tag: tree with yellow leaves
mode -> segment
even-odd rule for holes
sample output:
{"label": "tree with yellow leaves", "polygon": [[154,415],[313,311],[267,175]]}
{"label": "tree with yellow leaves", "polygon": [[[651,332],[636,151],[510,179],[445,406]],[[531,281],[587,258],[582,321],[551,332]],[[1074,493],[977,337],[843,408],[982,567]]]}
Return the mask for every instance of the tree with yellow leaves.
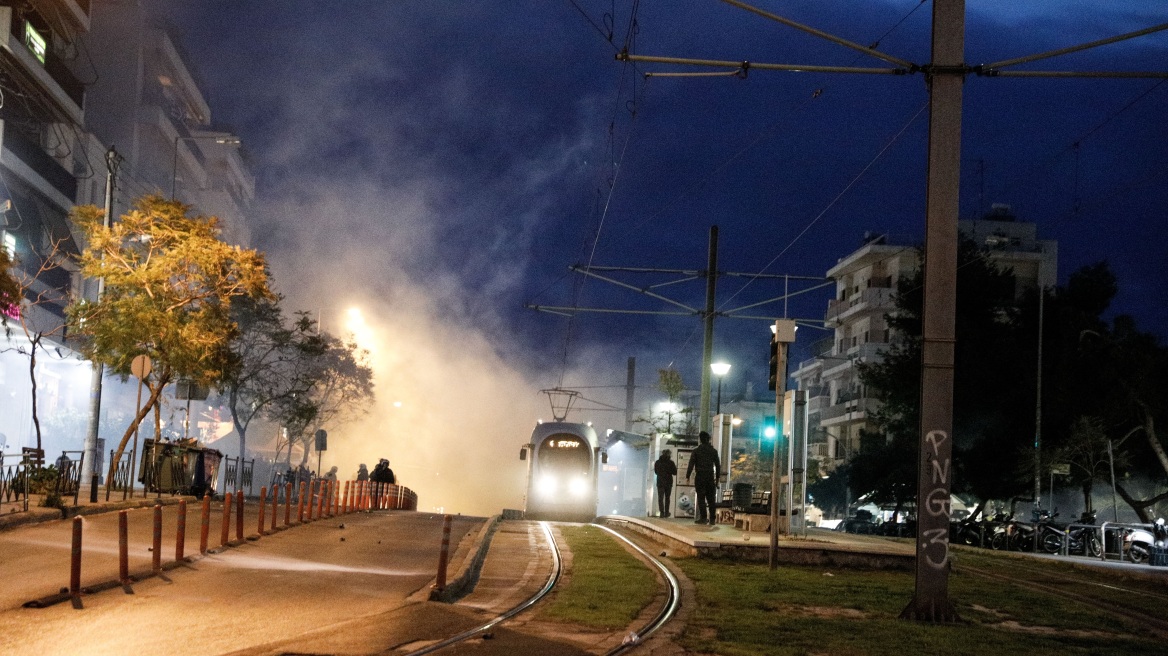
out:
{"label": "tree with yellow leaves", "polygon": [[233,298],[273,298],[262,253],[222,242],[217,217],[189,216],[189,206],[154,195],[137,200],[135,208],[108,227],[103,226],[103,210],[92,206],[77,207],[72,218],[83,231],[87,245],[79,261],[84,276],[104,279],[104,291],[99,301],[80,300],[68,307],[69,324],[84,356],[126,379],[131,374],[131,363],[138,354],[150,357],[153,369],[143,381],[150,394],[127,428],[110,463],[109,481],[132,435],[170,383],[180,378],[213,388],[230,371],[233,361],[229,347],[238,330],[230,314]]}

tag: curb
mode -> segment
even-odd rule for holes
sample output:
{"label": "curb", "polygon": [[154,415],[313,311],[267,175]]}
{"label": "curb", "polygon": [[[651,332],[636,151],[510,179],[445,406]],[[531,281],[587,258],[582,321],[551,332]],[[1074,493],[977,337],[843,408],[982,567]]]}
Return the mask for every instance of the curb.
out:
{"label": "curb", "polygon": [[494,533],[501,519],[501,515],[494,515],[486,521],[476,536],[469,552],[469,556],[465,558],[458,572],[447,584],[446,588],[440,591],[436,589],[430,589],[429,600],[447,603],[452,603],[472,591],[477,581]]}

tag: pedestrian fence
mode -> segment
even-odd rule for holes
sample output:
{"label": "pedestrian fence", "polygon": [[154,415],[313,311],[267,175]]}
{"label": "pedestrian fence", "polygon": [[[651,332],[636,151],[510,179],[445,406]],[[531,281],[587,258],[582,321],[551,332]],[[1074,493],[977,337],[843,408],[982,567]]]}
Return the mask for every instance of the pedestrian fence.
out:
{"label": "pedestrian fence", "polygon": [[[270,491],[263,486],[254,502],[249,502],[242,490],[223,494],[218,548],[232,547],[301,524],[351,513],[378,510],[417,510],[417,494],[412,490],[402,485],[376,484],[366,481],[343,481],[319,479],[311,483],[275,485]],[[79,516],[73,517],[69,585],[59,593],[25,603],[24,607],[42,607],[69,600],[77,610],[82,608],[81,596],[120,586],[129,592],[133,583],[192,561],[185,553],[188,508],[186,499],[180,499],[175,508],[174,560],[163,562],[163,518],[166,511],[161,503],[154,505],[151,538],[152,563],[149,571],[133,572],[129,570],[129,510],[118,510],[118,571],[116,577],[97,584],[82,587],[84,544],[83,519]],[[200,557],[208,552],[213,519],[210,496],[204,496],[200,505],[199,551]],[[258,518],[254,533],[245,538],[245,505],[254,503]],[[444,550],[440,555],[440,568],[444,570],[447,556]],[[444,538],[448,546],[449,515]],[[293,521],[293,505],[297,507],[297,519]],[[3,465],[15,468],[24,465]]]}
{"label": "pedestrian fence", "polygon": [[83,455],[82,451],[64,451],[53,464],[53,469],[46,468],[43,449],[25,448],[20,453],[0,454],[0,503],[5,504],[4,512],[28,512],[32,495],[54,495],[62,499],[72,496],[75,506],[80,489],[79,478]]}
{"label": "pedestrian fence", "polygon": [[253,478],[255,463],[255,459],[242,459],[242,457],[223,457],[224,491],[231,489],[240,490],[247,488],[248,495],[252,495]]}
{"label": "pedestrian fence", "polygon": [[28,501],[30,488],[29,471],[35,465],[22,454],[6,454],[0,453],[0,502],[7,504],[15,503],[20,504],[19,511],[27,511],[29,507]]}

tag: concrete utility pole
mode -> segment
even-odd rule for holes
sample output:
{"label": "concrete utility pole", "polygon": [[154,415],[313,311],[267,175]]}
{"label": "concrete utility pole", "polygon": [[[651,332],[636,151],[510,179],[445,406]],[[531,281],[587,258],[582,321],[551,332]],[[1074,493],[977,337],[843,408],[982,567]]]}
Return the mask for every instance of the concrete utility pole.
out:
{"label": "concrete utility pole", "polygon": [[[788,349],[790,344],[795,341],[796,325],[794,321],[781,319],[774,322],[772,339],[777,347],[778,360],[776,366],[775,435],[772,454],[772,471],[770,497],[770,542],[768,558],[769,569],[773,570],[777,568],[779,502],[781,498],[783,465],[786,460],[783,456],[783,416],[787,370]],[[788,519],[790,519],[790,510],[788,506]]]}
{"label": "concrete utility pole", "polygon": [[627,364],[626,399],[625,416],[625,432],[633,432],[634,422],[634,403],[635,381],[636,358],[629,356]]}
{"label": "concrete utility pole", "polygon": [[[96,471],[97,445],[99,436],[102,387],[104,368],[100,362],[94,362],[91,377],[90,415],[88,428],[83,448],[83,456],[79,484],[90,482],[91,487],[90,494],[92,501],[96,501]],[[106,153],[107,178],[105,190],[103,226],[108,230],[112,221],[112,211],[117,172],[122,160],[112,145]],[[104,277],[98,279],[98,288],[95,300],[100,302],[104,289]]]}
{"label": "concrete utility pole", "polygon": [[935,0],[933,7],[932,46],[933,63],[926,70],[930,101],[924,271],[924,296],[922,312],[922,358],[918,487],[916,581],[914,597],[900,617],[938,622],[953,622],[958,619],[948,596],[948,541],[950,510],[957,251],[958,241],[959,182],[963,84],[967,71],[964,65],[964,0]]}
{"label": "concrete utility pole", "polygon": [[[956,268],[962,89],[966,77],[972,74],[991,77],[1079,77],[1168,78],[1168,72],[1127,72],[1003,71],[1010,67],[1084,50],[1168,29],[1167,23],[1076,46],[975,66],[964,63],[965,0],[933,0],[932,64],[919,65],[818,30],[736,0],[722,0],[728,4],[894,65],[895,69],[695,59],[638,55],[623,51],[615,55],[618,61],[676,64],[726,69],[729,74],[743,75],[750,70],[876,74],[902,76],[923,72],[928,86],[930,114],[926,210],[926,233],[922,325],[923,347],[920,440],[918,476],[918,516],[916,590],[913,598],[900,617],[941,623],[957,620],[948,596],[948,527],[950,507]],[[683,73],[664,73],[673,78]]]}
{"label": "concrete utility pole", "polygon": [[718,229],[714,224],[710,229],[708,262],[706,273],[706,302],[703,320],[703,347],[701,369],[701,379],[699,409],[699,431],[711,432],[712,427],[710,408],[710,395],[711,390],[710,379],[714,334],[714,321],[716,301]]}

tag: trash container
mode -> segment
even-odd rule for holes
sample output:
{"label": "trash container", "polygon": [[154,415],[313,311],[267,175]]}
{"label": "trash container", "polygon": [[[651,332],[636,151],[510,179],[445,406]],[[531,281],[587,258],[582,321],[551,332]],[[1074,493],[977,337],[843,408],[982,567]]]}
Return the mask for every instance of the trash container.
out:
{"label": "trash container", "polygon": [[754,487],[752,484],[744,483],[737,483],[733,485],[732,506],[733,510],[741,512],[747,511],[752,502]]}
{"label": "trash container", "polygon": [[1150,551],[1148,564],[1152,566],[1164,567],[1168,566],[1168,548],[1160,546],[1153,546],[1148,550]]}

